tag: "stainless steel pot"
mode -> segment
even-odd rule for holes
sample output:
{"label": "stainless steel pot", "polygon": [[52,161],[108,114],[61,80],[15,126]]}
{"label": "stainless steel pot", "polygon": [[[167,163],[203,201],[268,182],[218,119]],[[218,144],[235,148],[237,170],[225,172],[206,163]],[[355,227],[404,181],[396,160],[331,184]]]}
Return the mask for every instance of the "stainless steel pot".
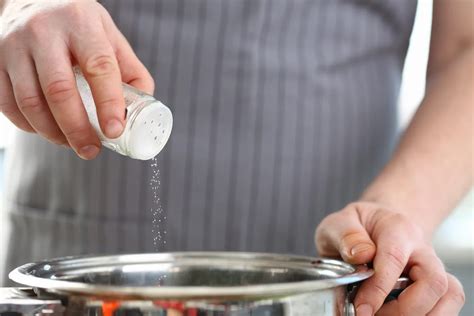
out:
{"label": "stainless steel pot", "polygon": [[[12,271],[9,276],[14,281],[31,288],[5,288],[0,291],[0,315],[84,315],[113,316],[150,315],[216,316],[271,315],[279,316],[314,315],[355,315],[352,303],[358,284],[372,275],[373,271],[364,266],[353,266],[337,260],[273,254],[226,252],[183,252],[176,253],[139,254],[93,257],[68,257],[24,265]],[[394,294],[406,286],[408,280],[400,279]]]}

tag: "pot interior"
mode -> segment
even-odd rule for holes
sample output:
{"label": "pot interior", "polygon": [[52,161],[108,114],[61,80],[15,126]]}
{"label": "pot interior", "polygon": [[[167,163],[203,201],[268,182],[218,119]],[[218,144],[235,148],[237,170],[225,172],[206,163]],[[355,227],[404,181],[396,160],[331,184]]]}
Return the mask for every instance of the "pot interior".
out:
{"label": "pot interior", "polygon": [[195,286],[204,286],[217,287],[258,285],[288,283],[306,281],[323,280],[340,276],[337,272],[312,268],[283,267],[276,265],[247,265],[240,263],[232,266],[218,265],[201,265],[193,262],[185,261],[171,265],[167,264],[131,264],[123,266],[104,266],[89,270],[66,270],[46,276],[58,280],[64,280],[96,285],[129,286],[178,286],[182,287]]}

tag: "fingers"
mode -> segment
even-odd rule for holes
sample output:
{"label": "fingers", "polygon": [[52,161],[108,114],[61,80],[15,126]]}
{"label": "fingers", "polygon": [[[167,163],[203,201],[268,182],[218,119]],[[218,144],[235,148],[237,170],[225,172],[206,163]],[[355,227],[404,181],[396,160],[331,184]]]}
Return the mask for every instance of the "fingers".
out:
{"label": "fingers", "polygon": [[147,69],[140,61],[124,36],[118,30],[109,14],[99,3],[101,10],[102,23],[114,49],[121,73],[122,81],[133,86],[138,89],[152,95],[154,91],[154,81]]}
{"label": "fingers", "polygon": [[[465,295],[461,283],[453,276],[447,273],[447,285],[448,289],[447,291],[429,312],[425,312],[418,308],[413,310],[408,309],[401,305],[405,304],[401,298],[403,294],[406,295],[408,288],[400,295],[399,299],[390,302],[383,305],[381,309],[375,314],[378,316],[407,315],[418,315],[439,316],[443,316],[447,315],[454,316],[459,314],[465,302]],[[414,299],[414,301],[423,301],[422,295]]]}
{"label": "fingers", "polygon": [[71,50],[91,88],[97,111],[100,126],[105,135],[110,138],[116,138],[122,133],[125,123],[125,108],[120,70],[116,59],[114,51],[104,31],[97,31],[96,27],[93,32],[87,33],[88,35],[94,34],[93,38],[77,38],[72,41],[71,46]]}
{"label": "fingers", "polygon": [[72,68],[65,45],[60,43],[54,43],[55,50],[36,50],[35,61],[41,86],[53,116],[71,146],[82,159],[92,159],[96,157],[100,149],[100,142],[90,123],[76,87],[75,79]]}
{"label": "fingers", "polygon": [[29,132],[35,132],[35,131],[24,117],[18,108],[13,92],[11,82],[7,73],[3,71],[0,71],[0,112],[4,114],[14,125],[23,130]]}
{"label": "fingers", "polygon": [[400,232],[408,231],[402,220],[397,220],[397,216],[389,216],[390,225],[383,225],[383,231],[373,234],[374,241],[377,245],[377,250],[373,264],[375,273],[372,277],[364,282],[359,290],[355,300],[356,311],[358,316],[371,315],[381,307],[385,299],[402,273],[413,250],[412,243],[407,235],[401,236]]}
{"label": "fingers", "polygon": [[[374,275],[363,283],[359,289],[354,302],[357,316],[374,315],[375,311],[379,315],[457,315],[464,303],[464,295],[461,284],[454,277],[447,275],[442,263],[430,246],[426,244],[423,233],[419,227],[414,224],[402,214],[385,210],[375,205],[365,203],[354,203],[344,209],[325,218],[319,226],[316,232],[316,241],[319,252],[323,255],[333,255],[340,253],[346,261],[357,262],[360,258],[349,256],[357,245],[365,243],[376,244],[376,251],[373,261]],[[410,277],[414,282],[400,294],[397,300],[391,302],[381,307],[390,292],[403,271],[408,271]]]}
{"label": "fingers", "polygon": [[123,83],[124,82],[131,85],[138,89],[147,93],[153,96],[154,90],[154,81],[150,74],[143,64],[140,61],[134,52],[125,38],[122,34],[118,34],[119,39],[115,45],[116,49],[116,54],[122,76]]}
{"label": "fingers", "polygon": [[454,316],[459,314],[465,302],[465,295],[461,283],[453,276],[447,273],[448,288],[447,292],[437,303],[433,309],[427,314],[430,316],[437,316],[452,315]]}
{"label": "fingers", "polygon": [[346,261],[353,264],[359,264],[371,262],[376,252],[376,246],[361,223],[356,210],[350,205],[345,209],[331,215],[324,219],[316,231],[316,245],[321,256],[336,256],[340,255]]}
{"label": "fingers", "polygon": [[[6,25],[0,44],[0,69],[5,71],[0,73],[0,109],[11,121],[24,130],[35,131],[56,143],[69,143],[80,156],[88,160],[97,155],[100,147],[99,140],[89,121],[76,87],[75,77],[71,68],[71,61],[77,61],[92,90],[101,129],[108,138],[118,137],[122,133],[125,123],[125,108],[120,70],[114,50],[118,51],[126,80],[144,90],[149,92],[153,89],[149,75],[133,53],[123,36],[108,37],[96,6],[101,6],[94,1],[85,1],[58,6],[47,3],[26,14],[20,23]],[[24,51],[27,58],[16,55]]]}
{"label": "fingers", "polygon": [[446,293],[448,288],[448,282],[445,270],[441,261],[435,254],[433,250],[429,248],[424,248],[423,250],[415,251],[410,258],[410,266],[409,276],[415,282],[402,292],[398,299],[401,313],[404,314],[426,315]]}
{"label": "fingers", "polygon": [[66,144],[67,140],[56,123],[44,98],[37,76],[35,67],[32,60],[29,56],[23,55],[16,58],[9,67],[10,76],[17,105],[20,111],[37,133],[52,142],[59,145]]}

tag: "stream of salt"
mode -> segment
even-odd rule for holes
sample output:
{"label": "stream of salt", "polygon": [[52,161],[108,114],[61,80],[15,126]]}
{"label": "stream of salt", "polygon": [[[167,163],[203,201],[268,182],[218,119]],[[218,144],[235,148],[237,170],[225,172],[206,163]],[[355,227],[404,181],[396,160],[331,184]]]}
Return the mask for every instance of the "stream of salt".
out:
{"label": "stream of salt", "polygon": [[160,178],[160,170],[159,170],[157,158],[155,157],[151,161],[152,176],[150,180],[150,186],[152,190],[153,195],[152,206],[150,210],[152,214],[152,225],[153,243],[156,251],[162,251],[163,247],[166,243],[166,230],[164,230],[164,221],[166,220],[166,216],[164,214],[159,195],[160,185],[161,185]]}
{"label": "stream of salt", "polygon": [[[152,230],[154,249],[157,252],[163,251],[163,248],[166,243],[166,231],[164,228],[164,221],[166,220],[166,216],[164,214],[159,194],[161,182],[160,181],[160,172],[157,159],[156,157],[152,159],[151,164],[152,175],[150,181],[150,185],[153,195],[152,206],[150,210],[152,214]],[[161,274],[158,279],[157,282],[159,286],[163,285],[166,278],[166,274]]]}

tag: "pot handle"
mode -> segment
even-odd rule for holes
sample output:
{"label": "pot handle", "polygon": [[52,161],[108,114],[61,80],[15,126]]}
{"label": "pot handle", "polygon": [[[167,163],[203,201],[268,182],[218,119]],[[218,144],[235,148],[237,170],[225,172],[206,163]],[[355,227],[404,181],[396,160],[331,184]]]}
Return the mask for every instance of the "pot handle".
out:
{"label": "pot handle", "polygon": [[30,288],[0,288],[0,315],[47,315],[56,316],[63,315],[65,309],[61,301],[62,300],[44,297],[39,299],[37,294]]}
{"label": "pot handle", "polygon": [[[343,315],[346,316],[356,316],[355,308],[353,302],[358,289],[361,283],[356,283],[358,284],[352,285],[349,289],[348,287],[348,292],[346,298]],[[394,286],[392,290],[386,298],[385,303],[389,302],[396,299],[404,289],[406,289],[412,282],[408,277],[402,276],[397,281]]]}

